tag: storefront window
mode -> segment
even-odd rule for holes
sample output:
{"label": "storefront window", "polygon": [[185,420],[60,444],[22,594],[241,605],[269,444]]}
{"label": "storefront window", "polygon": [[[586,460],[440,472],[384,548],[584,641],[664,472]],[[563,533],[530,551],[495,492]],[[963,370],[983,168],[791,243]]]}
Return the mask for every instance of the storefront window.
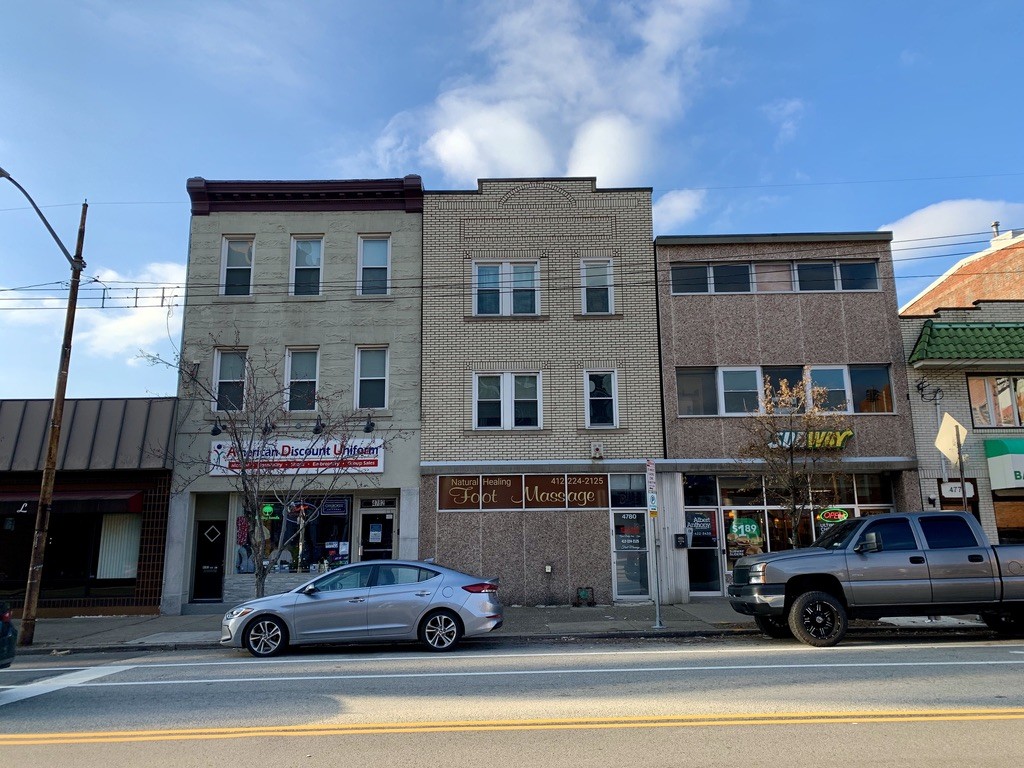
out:
{"label": "storefront window", "polygon": [[893,504],[893,494],[891,484],[887,476],[876,474],[863,474],[856,476],[856,489],[857,503],[861,505],[868,504]]}
{"label": "storefront window", "polygon": [[686,475],[684,482],[684,502],[686,506],[718,506],[718,491],[715,475]]}
{"label": "storefront window", "polygon": [[609,475],[610,491],[610,503],[613,508],[646,508],[646,479],[644,475],[635,474],[631,475]]}
{"label": "storefront window", "polygon": [[333,567],[350,563],[350,524],[352,496],[339,496],[317,497],[290,503],[287,509],[280,502],[268,501],[261,506],[267,544],[263,558],[270,561],[270,568],[291,571],[304,569],[313,564]]}
{"label": "storefront window", "polygon": [[613,512],[613,528],[615,567],[615,593],[617,597],[629,596],[638,597],[649,595],[648,562],[648,545],[645,512]]}
{"label": "storefront window", "polygon": [[763,506],[764,500],[760,477],[748,476],[723,476],[718,478],[721,491],[721,500],[722,506]]}
{"label": "storefront window", "polygon": [[741,510],[731,510],[724,510],[724,517],[726,533],[726,543],[728,570],[732,570],[737,560],[746,555],[763,553],[765,545],[765,513],[763,509],[753,510],[749,509]]}
{"label": "storefront window", "polygon": [[810,513],[804,510],[795,526],[789,509],[769,509],[768,514],[768,551],[779,551],[809,546],[813,539]]}

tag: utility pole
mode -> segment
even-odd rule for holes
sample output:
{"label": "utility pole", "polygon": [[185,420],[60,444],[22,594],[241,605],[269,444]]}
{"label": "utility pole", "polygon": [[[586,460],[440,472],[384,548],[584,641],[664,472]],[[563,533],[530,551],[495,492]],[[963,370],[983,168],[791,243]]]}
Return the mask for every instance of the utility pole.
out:
{"label": "utility pole", "polygon": [[73,257],[68,251],[28,192],[4,170],[0,167],[0,178],[6,178],[26,197],[71,265],[71,277],[59,368],[52,407],[46,456],[42,479],[18,642],[22,646],[29,646],[33,642],[45,549],[54,489],[57,458],[64,406],[80,277],[86,265],[82,257],[88,204],[83,202],[75,252]]}

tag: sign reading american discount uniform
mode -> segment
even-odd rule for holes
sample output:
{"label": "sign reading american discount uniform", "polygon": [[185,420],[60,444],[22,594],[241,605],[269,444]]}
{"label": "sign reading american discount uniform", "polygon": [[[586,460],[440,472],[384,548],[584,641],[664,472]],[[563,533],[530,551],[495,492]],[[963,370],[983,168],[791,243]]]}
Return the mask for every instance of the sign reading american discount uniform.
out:
{"label": "sign reading american discount uniform", "polygon": [[311,474],[355,473],[383,473],[383,440],[354,439],[346,441],[331,440],[325,441],[279,440],[263,443],[240,456],[237,447],[230,441],[212,441],[210,455],[210,476],[225,476],[238,474],[244,465],[247,471]]}
{"label": "sign reading american discount uniform", "polygon": [[440,476],[438,480],[438,509],[447,511],[472,510],[569,509],[609,508],[608,475],[590,474],[553,475],[484,475]]}

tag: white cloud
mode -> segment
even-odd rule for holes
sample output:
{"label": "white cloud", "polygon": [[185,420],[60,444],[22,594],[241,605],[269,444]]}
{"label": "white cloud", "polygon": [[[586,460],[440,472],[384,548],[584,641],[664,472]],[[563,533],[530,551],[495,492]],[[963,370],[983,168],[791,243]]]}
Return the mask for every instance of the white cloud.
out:
{"label": "white cloud", "polygon": [[705,201],[706,193],[702,190],[673,190],[661,196],[653,206],[654,234],[669,234],[696,218],[702,208]]}
{"label": "white cloud", "polygon": [[1003,221],[1003,230],[1024,221],[1024,203],[1014,203],[1005,201],[973,199],[957,199],[934,203],[879,228],[883,231],[889,230],[894,233],[893,253],[896,269],[906,269],[923,257],[955,250],[951,256],[962,257],[985,249],[992,234],[990,226],[993,221]]}
{"label": "white cloud", "polygon": [[805,104],[801,99],[795,98],[777,100],[762,107],[762,111],[771,123],[776,126],[778,132],[775,143],[776,149],[794,139],[798,130],[799,122],[805,111]]}
{"label": "white cloud", "polygon": [[[594,6],[568,0],[555,3],[538,0],[528,3],[503,5],[476,47],[489,66],[443,90],[431,105],[395,116],[375,144],[374,155],[380,173],[395,173],[414,163],[440,169],[447,180],[469,185],[477,178],[497,176],[596,175],[602,187],[636,182],[643,176],[654,137],[661,128],[682,116],[691,89],[698,87],[697,70],[708,54],[701,42],[715,23],[736,21],[732,3],[715,0],[663,0],[601,7],[611,15],[594,14]],[[340,161],[341,167],[353,167],[353,157]]]}
{"label": "white cloud", "polygon": [[637,172],[643,168],[648,149],[648,140],[642,127],[621,114],[608,114],[598,116],[580,126],[576,134],[574,143],[569,153],[567,171],[568,176],[596,176],[603,187],[621,186],[637,182]]}

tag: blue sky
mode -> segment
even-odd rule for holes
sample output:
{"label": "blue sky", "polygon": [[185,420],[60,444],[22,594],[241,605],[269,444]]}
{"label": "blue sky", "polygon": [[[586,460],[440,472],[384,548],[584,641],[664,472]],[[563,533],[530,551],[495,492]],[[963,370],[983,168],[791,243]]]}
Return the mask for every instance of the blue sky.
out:
{"label": "blue sky", "polygon": [[[125,306],[126,301],[152,304],[152,289],[183,280],[189,218],[185,179],[314,179],[422,175],[426,189],[472,189],[478,177],[596,175],[599,186],[652,186],[657,234],[894,230],[900,303],[905,302],[958,257],[987,247],[992,219],[1006,228],[1024,228],[1024,149],[1019,82],[1024,63],[1017,31],[1022,9],[1007,2],[956,2],[688,0],[620,3],[609,0],[354,2],[336,0],[127,2],[38,0],[5,5],[0,60],[0,164],[34,197],[67,247],[73,250],[82,200],[90,201],[84,252],[87,263],[67,393],[72,397],[165,395],[174,393],[174,376],[140,362],[139,350],[171,354],[180,329],[180,307]],[[0,180],[0,397],[52,397],[62,329],[68,264],[16,188]]]}

